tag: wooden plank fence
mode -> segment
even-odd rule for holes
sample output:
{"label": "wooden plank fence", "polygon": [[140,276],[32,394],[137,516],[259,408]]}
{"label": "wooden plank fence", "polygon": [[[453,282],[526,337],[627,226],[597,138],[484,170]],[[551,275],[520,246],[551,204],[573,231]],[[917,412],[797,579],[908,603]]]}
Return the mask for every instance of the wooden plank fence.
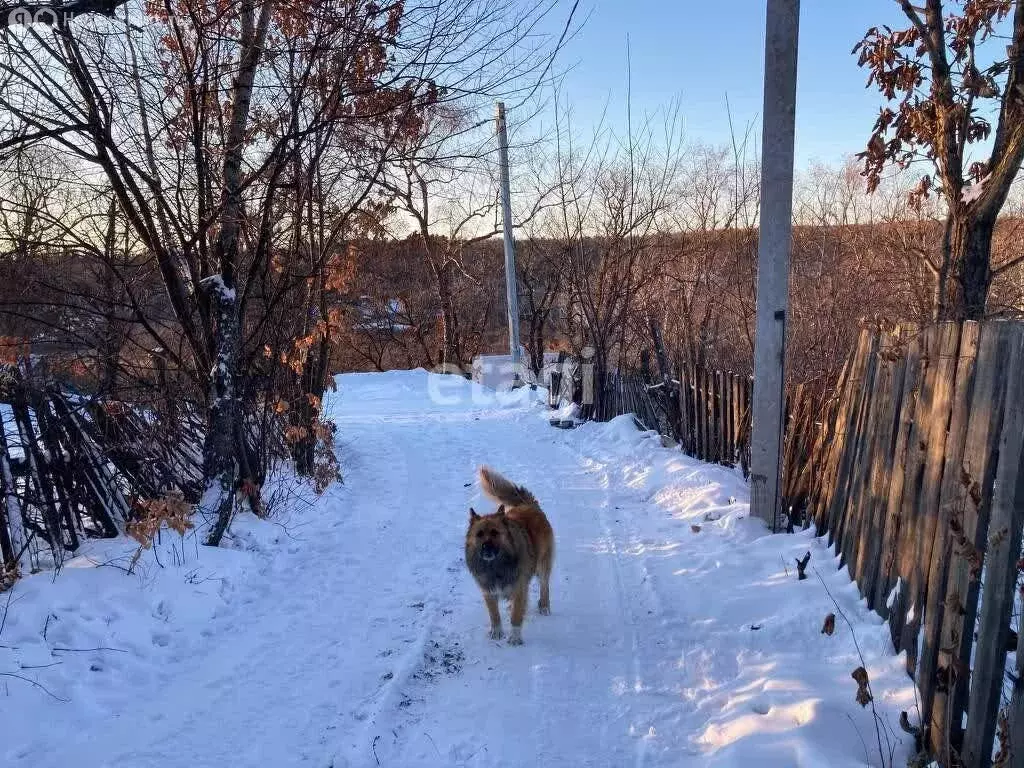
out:
{"label": "wooden plank fence", "polygon": [[17,567],[23,574],[35,568],[61,565],[66,553],[76,551],[83,537],[116,536],[135,515],[134,503],[140,499],[157,498],[174,487],[182,491],[187,501],[197,501],[202,488],[201,423],[180,413],[172,433],[165,433],[156,417],[120,402],[94,400],[64,391],[55,385],[37,385],[26,380],[14,365],[0,369],[0,565],[0,582]]}
{"label": "wooden plank fence", "polygon": [[[752,378],[731,372],[680,364],[678,386],[674,394],[678,399],[679,420],[673,435],[680,443],[684,452],[701,460],[729,465],[748,466],[750,423],[750,405],[752,393]],[[674,395],[669,391],[666,396]]]}
{"label": "wooden plank fence", "polygon": [[[1024,627],[1012,628],[1015,614],[1023,613],[1024,530],[1024,323],[988,321],[863,330],[832,392],[819,397],[798,387],[786,393],[783,494],[790,524],[811,525],[832,544],[870,607],[887,620],[895,649],[906,653],[907,667],[920,692],[918,742],[945,767],[990,768],[994,742],[1003,746],[999,766],[1024,765]],[[734,373],[676,363],[675,377],[651,384],[635,374],[608,375],[601,406],[591,416],[603,420],[631,411],[646,426],[674,438],[684,452],[701,460],[748,468],[752,379]],[[562,384],[561,396],[579,396],[581,389]],[[1007,673],[1007,653],[1016,652],[1015,674]]]}
{"label": "wooden plank fence", "polygon": [[[1003,711],[1007,652],[1017,647],[1010,628],[1019,588],[1024,501],[1024,323],[942,323],[919,332],[908,327],[863,332],[839,382],[838,395],[818,450],[810,451],[822,468],[822,481],[812,489],[809,511],[819,534],[827,534],[871,607],[888,620],[895,649],[906,652],[908,670],[920,688],[921,741],[943,766],[989,767],[999,723],[1005,739],[1024,730],[1024,707]],[[1012,698],[1022,700],[1022,681],[1014,680]],[[1024,754],[1014,754],[1004,765],[1024,765]]]}
{"label": "wooden plank fence", "polygon": [[[749,473],[751,424],[752,379],[749,375],[677,362],[674,373],[677,377],[651,383],[641,372],[609,372],[594,397],[594,407],[585,415],[597,421],[605,421],[631,412],[644,428],[655,430],[675,440],[686,454],[707,462],[740,467],[746,477]],[[783,494],[790,525],[808,521],[807,507],[821,481],[819,464],[825,435],[824,418],[830,403],[799,386],[787,393]],[[548,405],[553,408],[564,402],[586,400],[587,388],[578,361],[563,354],[551,375]],[[570,426],[562,420],[556,426]]]}

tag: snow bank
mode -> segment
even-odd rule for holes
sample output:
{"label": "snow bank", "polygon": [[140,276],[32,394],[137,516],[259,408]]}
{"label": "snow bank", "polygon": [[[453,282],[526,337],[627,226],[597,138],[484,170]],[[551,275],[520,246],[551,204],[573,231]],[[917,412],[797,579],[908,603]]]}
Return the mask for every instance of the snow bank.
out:
{"label": "snow bank", "polygon": [[[695,704],[693,745],[703,753],[702,765],[745,766],[875,766],[890,765],[903,766],[913,750],[913,740],[898,728],[899,712],[906,710],[912,723],[918,723],[914,686],[905,673],[905,657],[894,655],[887,626],[866,604],[834,551],[810,531],[771,535],[764,523],[749,516],[749,488],[738,470],[700,462],[663,446],[655,433],[640,431],[630,417],[624,415],[604,424],[585,424],[571,435],[579,452],[610,471],[609,484],[630,489],[630,495],[644,502],[633,522],[638,532],[631,553],[640,558],[642,577],[667,617],[650,631],[672,635],[672,622],[688,625],[676,667],[695,684],[678,692]],[[879,753],[872,707],[862,708],[853,700],[857,689],[850,673],[863,663],[867,668],[879,718],[884,758]],[[808,580],[798,581],[795,562],[809,552]],[[824,619],[830,613],[837,614],[834,635],[822,634]]]}
{"label": "snow bank", "polygon": [[[167,690],[181,670],[213,652],[216,638],[231,634],[235,606],[253,602],[252,584],[270,570],[272,556],[287,542],[291,510],[282,507],[272,520],[261,520],[248,513],[238,513],[220,549],[200,545],[208,529],[200,516],[184,537],[168,530],[132,564],[139,547],[131,538],[87,540],[58,573],[47,571],[25,576],[0,597],[0,718],[4,735],[0,743],[1,765],[41,765],[42,756],[53,752],[55,740],[71,741],[116,724],[120,716],[139,706],[140,693],[151,700]],[[161,707],[166,711],[187,705],[170,695]],[[86,751],[83,766],[107,765]],[[270,495],[290,481],[281,479],[267,488]],[[310,493],[295,487],[294,499],[309,499]],[[114,728],[106,738],[119,739]]]}

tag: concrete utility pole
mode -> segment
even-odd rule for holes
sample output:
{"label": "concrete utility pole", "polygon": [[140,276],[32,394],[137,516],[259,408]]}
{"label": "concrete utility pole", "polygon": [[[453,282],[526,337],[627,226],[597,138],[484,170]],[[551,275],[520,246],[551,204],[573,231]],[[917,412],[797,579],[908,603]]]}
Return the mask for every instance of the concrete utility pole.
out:
{"label": "concrete utility pole", "polygon": [[500,101],[496,105],[496,120],[499,152],[503,235],[504,245],[507,306],[509,330],[509,340],[513,371],[513,388],[520,383],[520,358],[519,319],[517,285],[517,275],[515,263],[515,248],[511,207],[507,134],[504,104]]}
{"label": "concrete utility pole", "polygon": [[791,241],[796,87],[799,22],[799,0],[767,0],[760,206],[753,402],[753,429],[751,451],[752,512],[776,530],[782,508],[781,498],[785,344],[789,283],[789,256]]}

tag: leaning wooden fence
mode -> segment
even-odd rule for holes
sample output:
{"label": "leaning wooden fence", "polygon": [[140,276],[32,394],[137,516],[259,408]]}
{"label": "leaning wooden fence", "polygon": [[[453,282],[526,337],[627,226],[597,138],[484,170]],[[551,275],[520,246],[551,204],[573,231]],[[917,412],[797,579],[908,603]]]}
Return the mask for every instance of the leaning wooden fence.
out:
{"label": "leaning wooden fence", "polygon": [[[585,415],[600,422],[631,412],[645,428],[658,431],[676,441],[683,452],[700,460],[741,468],[746,477],[749,473],[753,380],[749,375],[679,362],[669,376],[653,382],[653,376],[639,371],[611,371],[604,376],[600,385],[592,384],[594,405]],[[818,465],[823,435],[823,419],[834,403],[798,385],[786,393],[783,496],[790,526],[806,519],[806,508],[819,483]],[[591,394],[577,361],[563,354],[551,374],[549,400],[551,408],[570,398],[581,404]]]}
{"label": "leaning wooden fence", "polygon": [[[798,387],[787,393],[783,465],[783,494],[790,525],[815,523],[818,534],[828,536],[870,607],[888,620],[895,649],[906,652],[908,669],[920,691],[921,726],[914,735],[945,767],[989,768],[996,743],[1002,766],[1024,766],[1024,627],[1011,628],[1024,603],[1022,536],[1024,525],[1024,322],[942,323],[923,330],[908,327],[863,330],[834,391],[817,396]],[[747,376],[679,364],[674,374],[654,383],[639,375],[608,375],[592,418],[607,419],[626,412],[677,440],[684,452],[706,461],[748,467],[752,382]],[[571,362],[558,382],[560,395],[578,398],[583,390]]]}
{"label": "leaning wooden fence", "polygon": [[638,372],[611,371],[604,376],[602,384],[604,390],[602,396],[596,398],[595,407],[592,418],[597,421],[607,421],[619,415],[631,413],[648,429],[661,431],[660,424],[663,419],[649,393],[646,379]]}
{"label": "leaning wooden fence", "polygon": [[158,497],[173,487],[181,490],[189,501],[197,500],[202,488],[201,423],[181,413],[172,433],[166,433],[156,416],[121,402],[92,399],[62,390],[54,384],[38,384],[27,380],[15,366],[0,367],[0,566],[0,585],[10,573],[61,564],[66,554],[77,550],[83,538],[117,535],[134,516],[136,500]]}
{"label": "leaning wooden fence", "polygon": [[[1024,764],[1024,641],[1012,639],[1011,622],[1019,592],[1024,494],[1024,323],[942,323],[921,332],[909,329],[863,332],[842,376],[835,408],[818,452],[821,480],[812,494],[809,512],[820,534],[828,534],[870,606],[888,620],[895,648],[906,652],[908,668],[920,691],[921,739],[943,766],[989,767],[997,732],[1007,766]],[[1007,653],[1016,651],[1014,676],[1006,676]],[[1014,681],[1008,694],[1004,686],[1007,678]]]}

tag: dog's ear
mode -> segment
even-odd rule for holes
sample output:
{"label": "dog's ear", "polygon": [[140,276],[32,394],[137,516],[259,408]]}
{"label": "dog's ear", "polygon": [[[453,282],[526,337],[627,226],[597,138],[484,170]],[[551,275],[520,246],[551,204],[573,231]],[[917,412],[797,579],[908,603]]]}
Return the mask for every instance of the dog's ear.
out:
{"label": "dog's ear", "polygon": [[470,526],[482,517],[476,513],[474,509],[470,506],[469,512],[470,512],[469,520]]}
{"label": "dog's ear", "polygon": [[505,505],[503,504],[498,506],[498,508],[495,514],[499,516],[500,517],[504,517],[505,515]]}

